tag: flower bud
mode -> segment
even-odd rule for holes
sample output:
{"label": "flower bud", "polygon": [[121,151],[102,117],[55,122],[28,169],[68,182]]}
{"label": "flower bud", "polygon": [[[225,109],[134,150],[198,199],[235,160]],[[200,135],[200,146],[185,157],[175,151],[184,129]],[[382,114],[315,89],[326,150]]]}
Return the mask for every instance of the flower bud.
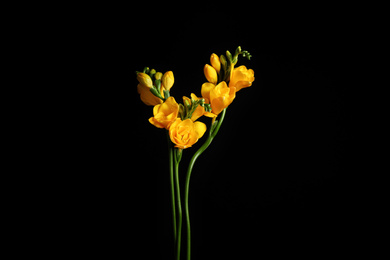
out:
{"label": "flower bud", "polygon": [[204,73],[207,80],[211,83],[216,84],[218,80],[217,71],[211,66],[207,64],[206,64],[204,68]]}
{"label": "flower bud", "polygon": [[153,69],[149,72],[149,75],[152,79],[156,73],[156,71],[157,70]]}
{"label": "flower bud", "polygon": [[221,64],[221,63],[218,56],[217,55],[213,53],[210,58],[210,62],[213,67],[214,67],[218,74],[220,72]]}
{"label": "flower bud", "polygon": [[172,86],[173,86],[174,82],[174,76],[172,71],[169,71],[165,73],[164,74],[162,77],[162,83],[164,88],[169,91]]}
{"label": "flower bud", "polygon": [[149,67],[145,67],[143,70],[143,73],[149,74],[150,70]]}
{"label": "flower bud", "polygon": [[153,84],[152,80],[149,75],[148,75],[144,73],[138,73],[137,75],[137,79],[139,82],[140,83],[149,88],[153,88]]}
{"label": "flower bud", "polygon": [[163,75],[161,72],[157,72],[155,75],[155,79],[157,80],[161,80],[161,79]]}
{"label": "flower bud", "polygon": [[232,57],[231,53],[227,50],[226,53],[226,57],[228,58],[228,62],[229,60],[231,64],[232,62]]}

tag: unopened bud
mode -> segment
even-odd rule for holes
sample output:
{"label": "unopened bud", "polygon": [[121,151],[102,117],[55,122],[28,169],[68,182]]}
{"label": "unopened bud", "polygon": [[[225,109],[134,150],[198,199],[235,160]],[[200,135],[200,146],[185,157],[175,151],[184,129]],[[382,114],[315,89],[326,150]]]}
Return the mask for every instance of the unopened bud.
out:
{"label": "unopened bud", "polygon": [[220,72],[221,64],[219,57],[215,54],[213,53],[210,58],[210,62],[213,67],[214,67],[218,74]]}
{"label": "unopened bud", "polygon": [[152,80],[149,75],[148,75],[144,73],[138,73],[137,75],[137,79],[139,82],[140,83],[149,88],[153,88],[153,85]]}
{"label": "unopened bud", "polygon": [[235,55],[239,55],[241,52],[241,48],[242,47],[238,46],[235,52]]}
{"label": "unopened bud", "polygon": [[231,63],[232,63],[232,57],[231,53],[227,50],[226,52],[226,56]]}
{"label": "unopened bud", "polygon": [[143,73],[149,74],[150,70],[149,67],[145,67],[143,70]]}
{"label": "unopened bud", "polygon": [[167,73],[166,71],[162,77],[162,83],[165,89],[169,91],[172,86],[173,86],[174,82],[174,76],[172,71],[168,71]]}
{"label": "unopened bud", "polygon": [[207,64],[206,64],[204,68],[204,73],[207,80],[211,83],[216,84],[218,80],[217,72],[216,72],[215,68]]}
{"label": "unopened bud", "polygon": [[160,80],[161,80],[161,79],[163,75],[161,72],[157,72],[155,75],[155,79]]}

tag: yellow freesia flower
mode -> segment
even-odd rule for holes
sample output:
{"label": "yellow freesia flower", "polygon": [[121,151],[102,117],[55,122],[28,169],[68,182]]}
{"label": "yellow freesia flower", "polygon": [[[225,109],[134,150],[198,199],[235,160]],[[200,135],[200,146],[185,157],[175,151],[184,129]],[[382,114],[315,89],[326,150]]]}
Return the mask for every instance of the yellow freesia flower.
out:
{"label": "yellow freesia flower", "polygon": [[239,67],[234,69],[231,74],[230,78],[229,87],[235,87],[237,92],[243,88],[250,87],[255,79],[254,75],[254,71],[251,69],[248,70],[245,66],[241,66]]}
{"label": "yellow freesia flower", "polygon": [[204,68],[204,73],[207,80],[211,83],[216,84],[218,80],[218,77],[217,72],[215,68],[207,64],[206,64]]}
{"label": "yellow freesia flower", "polygon": [[183,121],[178,117],[172,124],[169,129],[169,133],[171,141],[176,145],[174,146],[180,149],[185,149],[190,147],[198,141],[198,139],[202,137],[205,132],[207,128],[204,123],[198,121],[194,122],[190,119],[186,119]]}
{"label": "yellow freesia flower", "polygon": [[174,97],[170,96],[163,104],[161,104],[154,106],[153,111],[154,117],[151,117],[149,120],[150,123],[159,128],[164,128],[168,130],[170,126],[176,119],[178,115],[179,110],[179,106],[177,102],[175,101]]}
{"label": "yellow freesia flower", "polygon": [[202,85],[202,89],[201,91],[202,95],[211,105],[212,110],[211,112],[216,115],[218,115],[223,110],[231,104],[234,99],[236,95],[236,88],[234,87],[228,87],[225,81],[221,81],[216,87],[214,84],[210,83],[205,83]]}

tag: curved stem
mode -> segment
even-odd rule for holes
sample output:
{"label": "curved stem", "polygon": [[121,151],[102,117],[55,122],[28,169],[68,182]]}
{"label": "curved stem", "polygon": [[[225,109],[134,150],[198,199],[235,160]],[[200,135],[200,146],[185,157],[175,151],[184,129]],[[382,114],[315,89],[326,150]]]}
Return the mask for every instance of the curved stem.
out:
{"label": "curved stem", "polygon": [[185,215],[187,234],[187,260],[191,260],[191,230],[190,225],[189,208],[188,204],[189,192],[189,187],[190,179],[193,167],[197,159],[208,147],[218,132],[223,121],[225,116],[226,110],[227,109],[224,109],[221,115],[221,117],[216,126],[210,128],[210,133],[206,141],[205,142],[192,157],[188,167],[185,183],[185,195],[184,199],[185,203]]}

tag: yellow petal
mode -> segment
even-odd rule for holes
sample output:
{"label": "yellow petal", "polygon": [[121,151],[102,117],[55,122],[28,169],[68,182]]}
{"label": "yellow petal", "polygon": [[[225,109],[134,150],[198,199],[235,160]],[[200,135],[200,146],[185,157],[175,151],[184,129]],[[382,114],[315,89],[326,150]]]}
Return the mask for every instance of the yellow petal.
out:
{"label": "yellow petal", "polygon": [[195,110],[192,115],[191,120],[194,122],[200,117],[204,115],[205,112],[204,107],[203,107],[199,105],[198,106]]}
{"label": "yellow petal", "polygon": [[175,100],[173,96],[170,96],[161,106],[160,108],[161,112],[166,113],[164,114],[169,114],[175,111],[179,112],[178,111],[179,107],[178,108],[178,104]]}
{"label": "yellow petal", "polygon": [[155,96],[150,92],[149,88],[142,84],[138,84],[137,89],[141,99],[146,105],[153,106],[163,103],[163,101],[159,98]]}
{"label": "yellow petal", "polygon": [[245,66],[241,66],[239,67],[234,69],[234,70],[230,79],[229,86],[230,87],[236,87],[237,92],[243,88],[251,86],[253,81],[255,80],[254,73],[255,72],[251,69],[248,70]]}
{"label": "yellow petal", "polygon": [[[236,86],[237,91],[241,90],[243,88],[250,87],[252,84],[252,82],[246,81],[239,81],[235,83],[234,86],[235,88]],[[230,84],[229,85],[230,87]]]}
{"label": "yellow petal", "polygon": [[218,116],[217,115],[213,113],[209,112],[205,112],[203,115],[207,117],[213,118]]}
{"label": "yellow petal", "polygon": [[214,87],[215,89],[215,84],[214,84],[207,82],[202,85],[201,91],[202,97],[208,100],[209,102],[210,98],[210,92]]}
{"label": "yellow petal", "polygon": [[148,119],[150,120],[149,121],[150,123],[158,128],[164,128],[164,125],[159,122],[153,117],[152,117]]}
{"label": "yellow petal", "polygon": [[194,129],[197,135],[197,138],[201,138],[206,131],[207,129],[206,125],[204,123],[197,121],[198,122],[194,122]]}
{"label": "yellow petal", "polygon": [[193,93],[191,93],[191,98],[195,100],[199,100],[201,98],[199,98]]}
{"label": "yellow petal", "polygon": [[191,127],[192,129],[193,123],[191,119],[185,119],[185,120],[181,122],[180,127],[181,129],[179,130],[184,131],[190,131]]}

